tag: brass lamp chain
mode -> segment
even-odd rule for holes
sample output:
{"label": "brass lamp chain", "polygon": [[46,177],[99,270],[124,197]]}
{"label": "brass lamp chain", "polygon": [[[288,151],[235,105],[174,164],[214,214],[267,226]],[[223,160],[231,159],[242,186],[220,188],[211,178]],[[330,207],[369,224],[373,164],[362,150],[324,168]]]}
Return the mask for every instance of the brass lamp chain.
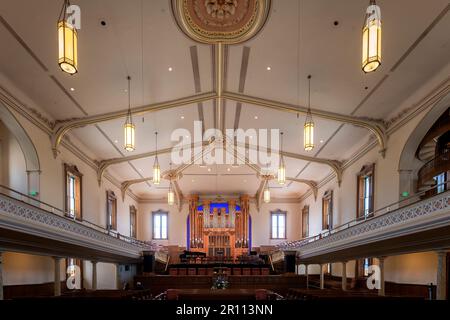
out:
{"label": "brass lamp chain", "polygon": [[155,141],[156,146],[155,157],[155,164],[159,164],[158,159],[158,141],[157,137],[158,133],[156,130],[155,135],[155,139],[156,143]]}
{"label": "brass lamp chain", "polygon": [[283,149],[283,132],[281,132],[280,135],[280,166],[283,165],[284,165],[284,161],[282,153]]}
{"label": "brass lamp chain", "polygon": [[64,0],[64,1],[58,20],[58,22],[63,20],[64,21],[66,22],[67,18],[67,9],[70,5],[70,1],[68,0]]}
{"label": "brass lamp chain", "polygon": [[311,105],[311,75],[308,75],[308,106],[306,118],[305,124],[306,123],[312,122]]}
{"label": "brass lamp chain", "polygon": [[128,108],[127,121],[128,123],[133,124],[132,116],[131,111],[131,98],[130,85],[131,77],[129,76],[127,77],[128,83]]}

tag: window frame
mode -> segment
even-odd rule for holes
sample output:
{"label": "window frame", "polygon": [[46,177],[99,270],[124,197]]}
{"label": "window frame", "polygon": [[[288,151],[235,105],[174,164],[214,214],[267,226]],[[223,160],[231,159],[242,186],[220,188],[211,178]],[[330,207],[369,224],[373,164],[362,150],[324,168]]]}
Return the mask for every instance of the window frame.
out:
{"label": "window frame", "polygon": [[[309,236],[309,205],[305,205],[302,210],[302,238],[308,238]],[[305,219],[306,220],[306,224],[305,221]],[[305,218],[306,216],[306,219]]]}
{"label": "window frame", "polygon": [[[114,192],[110,190],[106,190],[106,229],[109,230],[117,231],[117,198]],[[110,221],[110,216],[111,218],[111,224]],[[111,205],[110,207],[110,203],[111,201]]]}
{"label": "window frame", "polygon": [[[283,211],[278,209],[279,210],[271,211],[270,214],[270,239],[273,240],[286,240],[287,238],[287,211]],[[277,233],[276,238],[273,232],[273,218],[274,216],[278,216],[276,217],[283,216],[284,218],[284,237],[280,237],[278,233],[279,233],[279,220],[277,217]]]}
{"label": "window frame", "polygon": [[[78,169],[75,165],[70,165],[66,163],[64,165],[64,207],[65,215],[69,218],[81,221],[83,220],[82,209],[83,205],[82,196],[83,192],[82,191],[82,179],[83,175]],[[70,213],[69,186],[69,177],[73,177],[75,181],[74,184],[75,191],[74,189],[75,196],[74,194],[74,203],[75,207],[73,217]]]}
{"label": "window frame", "polygon": [[[167,211],[159,210],[152,212],[152,239],[155,240],[163,240],[161,241],[169,240],[169,215]],[[166,236],[164,239],[162,236],[163,232],[162,225],[161,223],[160,226],[160,233],[161,237],[159,237],[157,238],[155,234],[155,218],[158,216],[166,216]]]}
{"label": "window frame", "polygon": [[[129,208],[130,218],[130,237],[136,239],[137,237],[137,210],[135,206],[133,205],[132,204]],[[132,223],[133,222],[135,223]]]}
{"label": "window frame", "polygon": [[324,194],[322,198],[322,230],[331,230],[333,227],[333,190],[329,190],[324,193]]}
{"label": "window frame", "polygon": [[[375,165],[374,163],[370,165],[363,166],[357,176],[356,214],[356,218],[371,217],[374,211],[375,186]],[[368,203],[369,208],[365,209],[365,203],[367,198],[365,195],[366,188],[365,181],[366,178],[370,178],[369,188],[370,192]]]}

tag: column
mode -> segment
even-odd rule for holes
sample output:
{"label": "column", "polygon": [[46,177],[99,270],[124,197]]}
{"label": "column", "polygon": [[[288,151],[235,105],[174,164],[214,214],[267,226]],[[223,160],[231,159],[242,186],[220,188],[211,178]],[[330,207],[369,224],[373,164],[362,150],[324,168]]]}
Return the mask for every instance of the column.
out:
{"label": "column", "polygon": [[320,289],[323,290],[324,288],[324,275],[323,264],[320,264]]}
{"label": "column", "polygon": [[63,258],[57,257],[53,257],[54,261],[54,296],[60,296],[61,294],[61,271],[60,273],[61,267],[61,259]]}
{"label": "column", "polygon": [[306,283],[306,287],[308,290],[309,286],[309,278],[308,269],[309,265],[307,264],[305,264],[305,269]]}
{"label": "column", "polygon": [[2,265],[3,261],[2,253],[0,250],[0,301],[4,299],[3,292],[3,279],[2,275],[3,269]]}
{"label": "column", "polygon": [[446,253],[445,251],[439,251],[438,253],[437,251],[438,258],[437,277],[436,298],[438,300],[445,300],[446,298],[446,272],[447,268]]}
{"label": "column", "polygon": [[120,269],[120,264],[118,263],[116,263],[116,288],[119,290],[123,289],[122,288],[121,280]]}
{"label": "column", "polygon": [[97,261],[92,261],[92,290],[97,290]]}
{"label": "column", "polygon": [[345,291],[347,290],[347,270],[346,272],[347,261],[343,261],[345,262],[342,262],[342,290]]}
{"label": "column", "polygon": [[384,267],[384,263],[385,257],[379,257],[378,260],[379,260],[380,276],[380,287],[378,293],[379,296],[385,296],[385,286]]}

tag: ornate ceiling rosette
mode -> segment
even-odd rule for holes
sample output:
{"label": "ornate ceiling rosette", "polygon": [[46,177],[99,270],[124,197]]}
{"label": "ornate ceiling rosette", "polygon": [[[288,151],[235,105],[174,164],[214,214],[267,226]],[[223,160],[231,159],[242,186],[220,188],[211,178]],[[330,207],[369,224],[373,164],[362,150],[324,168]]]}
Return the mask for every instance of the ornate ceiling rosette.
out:
{"label": "ornate ceiling rosette", "polygon": [[177,23],[184,33],[194,40],[202,43],[213,44],[217,43],[232,44],[240,43],[248,40],[257,34],[264,25],[270,12],[271,0],[171,0],[172,10]]}

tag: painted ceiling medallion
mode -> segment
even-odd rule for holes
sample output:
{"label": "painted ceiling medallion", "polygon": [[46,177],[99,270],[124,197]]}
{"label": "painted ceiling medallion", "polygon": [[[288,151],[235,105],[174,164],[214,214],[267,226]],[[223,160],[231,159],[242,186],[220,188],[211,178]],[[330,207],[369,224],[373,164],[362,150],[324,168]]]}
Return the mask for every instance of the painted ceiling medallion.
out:
{"label": "painted ceiling medallion", "polygon": [[172,0],[172,11],[179,26],[189,37],[198,42],[212,44],[220,42],[227,44],[232,44],[244,42],[257,34],[266,22],[270,10],[271,0]]}

